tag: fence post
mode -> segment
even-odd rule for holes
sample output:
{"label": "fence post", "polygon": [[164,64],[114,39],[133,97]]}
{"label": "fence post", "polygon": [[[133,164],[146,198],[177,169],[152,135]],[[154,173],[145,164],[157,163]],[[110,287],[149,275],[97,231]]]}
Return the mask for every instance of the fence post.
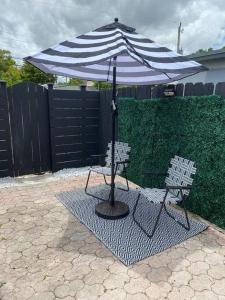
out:
{"label": "fence post", "polygon": [[6,101],[7,95],[6,97],[7,92],[6,81],[2,80],[0,80],[0,102],[1,100],[0,105],[7,103],[7,99]]}
{"label": "fence post", "polygon": [[164,87],[161,85],[159,85],[152,88],[152,96],[150,97],[155,98],[162,98],[166,97],[164,95]]}
{"label": "fence post", "polygon": [[9,105],[8,101],[7,88],[6,81],[2,80],[0,80],[0,108],[2,109],[1,124],[1,130],[3,130],[3,134],[6,133],[5,138],[4,136],[5,141],[1,146],[0,150],[3,150],[3,153],[7,152],[7,157],[4,157],[4,161],[0,161],[0,177],[10,176],[14,176],[13,164],[12,151],[10,128]]}
{"label": "fence post", "polygon": [[221,95],[219,96],[225,97],[225,82],[218,82],[216,85],[215,90],[215,94],[217,95]]}
{"label": "fence post", "polygon": [[194,91],[194,84],[190,82],[189,82],[185,84],[184,96],[195,96]]}
{"label": "fence post", "polygon": [[204,86],[204,95],[213,95],[214,93],[214,83],[210,82],[212,83],[205,83]]}
{"label": "fence post", "polygon": [[82,161],[84,166],[86,166],[87,162],[87,157],[86,140],[86,111],[85,113],[86,107],[86,92],[87,94],[86,88],[86,84],[82,84],[80,85],[81,97],[82,100],[81,105],[81,114],[82,120],[81,118],[82,134]]}
{"label": "fence post", "polygon": [[6,81],[2,80],[0,80],[0,98],[1,104],[4,103],[4,104],[7,103],[7,92]]}
{"label": "fence post", "polygon": [[55,172],[56,170],[55,152],[55,148],[53,136],[54,134],[54,126],[52,123],[52,112],[53,108],[52,104],[53,98],[53,83],[48,83],[48,105],[49,111],[48,109],[49,123],[49,127],[50,145],[50,164],[52,172]]}
{"label": "fence post", "polygon": [[183,96],[184,88],[184,84],[182,83],[180,83],[176,85],[176,96],[181,96],[182,97]]}

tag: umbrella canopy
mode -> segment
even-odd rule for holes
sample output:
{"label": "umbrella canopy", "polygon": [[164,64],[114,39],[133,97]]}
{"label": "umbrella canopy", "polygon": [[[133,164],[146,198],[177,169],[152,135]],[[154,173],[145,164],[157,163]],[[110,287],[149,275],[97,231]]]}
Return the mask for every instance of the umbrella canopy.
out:
{"label": "umbrella canopy", "polygon": [[114,23],[99,28],[95,30],[63,42],[32,56],[26,57],[25,60],[45,72],[53,74],[89,80],[104,81],[113,82],[113,57],[117,57],[116,68],[116,83],[121,84],[130,85],[160,84],[178,80],[205,70],[207,69],[200,64],[162,46],[156,43],[142,35],[137,33],[134,28],[121,24],[116,18]]}

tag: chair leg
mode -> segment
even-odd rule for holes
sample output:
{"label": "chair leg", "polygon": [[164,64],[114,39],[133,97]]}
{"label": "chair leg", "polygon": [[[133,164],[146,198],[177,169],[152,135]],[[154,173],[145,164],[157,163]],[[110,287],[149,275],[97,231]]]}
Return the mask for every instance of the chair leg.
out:
{"label": "chair leg", "polygon": [[190,224],[188,216],[188,213],[185,207],[183,207],[184,215],[185,213],[186,224],[183,223],[175,218],[167,209],[166,204],[165,207],[165,211],[169,217],[176,221],[178,224],[188,231],[190,230]]}
{"label": "chair leg", "polygon": [[105,184],[109,186],[111,185],[108,183],[107,182],[105,174],[102,174],[104,178]]}
{"label": "chair leg", "polygon": [[96,199],[103,201],[108,201],[110,197],[110,193],[108,198],[107,200],[103,198],[102,198],[90,193],[90,192],[87,191],[89,181],[91,176],[91,172],[93,171],[89,170],[89,172],[85,188],[85,193],[89,196],[94,197]]}
{"label": "chair leg", "polygon": [[124,170],[126,183],[126,188],[124,188],[118,187],[118,189],[125,191],[127,191],[128,193],[129,189],[129,183],[128,182],[126,170]]}
{"label": "chair leg", "polygon": [[152,232],[151,236],[153,236],[155,232],[158,225],[159,220],[162,212],[163,208],[165,208],[165,203],[163,202],[162,201],[161,205],[157,218]]}
{"label": "chair leg", "polygon": [[129,185],[127,177],[127,172],[125,170],[125,178],[127,187],[127,191],[129,191]]}
{"label": "chair leg", "polygon": [[156,221],[153,228],[152,232],[150,233],[147,232],[140,223],[135,217],[135,213],[138,205],[138,203],[140,199],[141,193],[139,193],[135,204],[134,206],[133,215],[132,213],[133,219],[135,222],[144,233],[150,238],[152,238],[157,228],[158,224],[158,222],[159,222],[163,207],[165,207],[165,201],[167,194],[166,192],[166,195],[162,203],[161,204],[156,220]]}
{"label": "chair leg", "polygon": [[[127,188],[116,187],[119,189],[125,191],[129,191],[129,186],[128,182],[127,175],[125,175],[126,184]],[[104,174],[102,174],[104,178],[105,184],[109,186],[111,185],[107,182],[106,177]]]}
{"label": "chair leg", "polygon": [[89,171],[86,183],[85,189],[85,193],[86,193],[89,181],[90,180],[91,170],[89,170]]}
{"label": "chair leg", "polygon": [[132,215],[134,218],[135,214],[139,200],[140,200],[141,193],[139,191],[138,196],[135,203],[134,208]]}

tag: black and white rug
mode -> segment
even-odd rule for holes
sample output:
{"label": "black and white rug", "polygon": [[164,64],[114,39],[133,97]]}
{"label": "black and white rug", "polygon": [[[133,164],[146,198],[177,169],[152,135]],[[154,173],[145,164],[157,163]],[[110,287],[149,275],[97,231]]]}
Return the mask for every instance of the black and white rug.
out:
{"label": "black and white rug", "polygon": [[[149,239],[133,220],[132,216],[132,212],[137,195],[137,192],[134,190],[127,192],[116,190],[116,199],[124,202],[128,204],[130,208],[130,214],[125,218],[117,220],[106,220],[98,217],[95,213],[95,206],[99,201],[92,197],[86,195],[83,189],[78,189],[61,193],[57,195],[58,200],[75,216],[93,232],[97,238],[119,258],[125,265],[130,265],[147,257],[163,251],[201,232],[207,228],[207,225],[195,220],[190,220],[191,230],[187,231],[179,225],[166,214],[162,212],[158,227],[152,239]],[[141,198],[136,214],[136,217],[144,227],[151,232],[157,214],[159,209],[159,205],[149,203],[146,199]],[[105,186],[99,186],[90,189],[90,192],[107,199],[109,191],[109,188]],[[175,215],[177,219],[184,220],[180,212],[172,208],[168,209]]]}

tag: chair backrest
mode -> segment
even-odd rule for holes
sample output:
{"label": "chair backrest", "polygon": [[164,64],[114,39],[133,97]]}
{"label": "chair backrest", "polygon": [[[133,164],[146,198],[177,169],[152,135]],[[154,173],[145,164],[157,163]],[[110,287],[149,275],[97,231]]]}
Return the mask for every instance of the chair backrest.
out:
{"label": "chair backrest", "polygon": [[[115,163],[118,162],[124,161],[129,159],[129,153],[131,149],[127,143],[116,141],[115,144],[115,156],[114,161]],[[111,167],[111,155],[112,149],[112,145],[111,141],[108,145],[108,148],[106,154],[106,165],[107,167]],[[117,170],[122,173],[124,166],[123,164],[120,164]]]}
{"label": "chair backrest", "polygon": [[[172,165],[171,166],[168,170],[168,175],[165,180],[166,185],[173,186],[182,186],[186,187],[187,186],[191,186],[193,182],[193,178],[192,177],[190,177],[196,173],[196,169],[194,166],[194,162],[175,155],[175,157],[171,159],[170,164]],[[179,190],[170,190],[170,194],[171,193],[180,199],[181,199],[181,194]],[[184,195],[188,195],[190,191],[191,190],[182,190],[182,191]]]}

